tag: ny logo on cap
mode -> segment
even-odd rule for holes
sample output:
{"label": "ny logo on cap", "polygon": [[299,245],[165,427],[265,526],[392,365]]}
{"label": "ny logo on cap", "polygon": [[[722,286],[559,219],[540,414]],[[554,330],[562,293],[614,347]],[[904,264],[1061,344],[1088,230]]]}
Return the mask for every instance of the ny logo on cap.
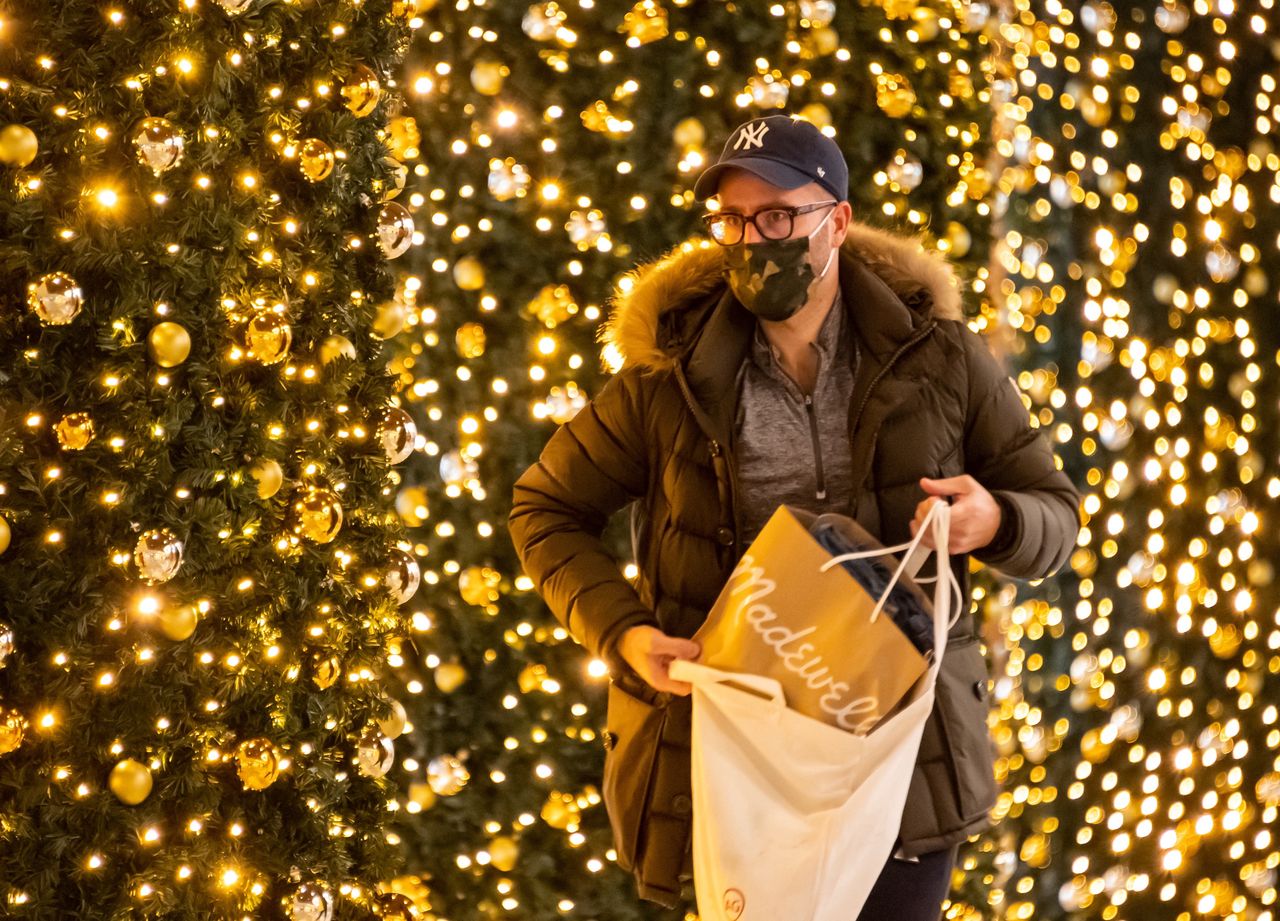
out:
{"label": "ny logo on cap", "polygon": [[763,139],[770,127],[766,122],[761,121],[754,125],[748,124],[742,128],[734,145],[734,149],[750,149],[754,147],[763,147]]}

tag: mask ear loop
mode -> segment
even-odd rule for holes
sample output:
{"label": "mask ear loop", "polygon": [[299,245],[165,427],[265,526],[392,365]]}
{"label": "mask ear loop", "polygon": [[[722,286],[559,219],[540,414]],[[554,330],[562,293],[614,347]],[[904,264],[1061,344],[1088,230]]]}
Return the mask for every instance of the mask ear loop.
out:
{"label": "mask ear loop", "polygon": [[[827,261],[822,271],[815,276],[815,282],[825,277],[830,268],[831,264],[834,259],[838,249],[835,245],[831,245],[829,255]],[[835,209],[833,208],[818,226],[810,233],[809,238],[811,240],[813,234],[818,232],[831,217]]]}

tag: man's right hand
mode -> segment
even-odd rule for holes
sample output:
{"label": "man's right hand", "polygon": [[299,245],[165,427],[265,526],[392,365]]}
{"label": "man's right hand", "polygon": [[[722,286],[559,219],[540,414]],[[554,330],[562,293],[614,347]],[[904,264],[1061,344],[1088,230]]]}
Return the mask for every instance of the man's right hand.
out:
{"label": "man's right hand", "polygon": [[670,664],[674,659],[696,660],[701,651],[699,644],[691,640],[669,636],[653,626],[642,625],[628,628],[618,643],[618,654],[655,690],[686,696],[692,692],[691,684],[670,679],[668,671]]}

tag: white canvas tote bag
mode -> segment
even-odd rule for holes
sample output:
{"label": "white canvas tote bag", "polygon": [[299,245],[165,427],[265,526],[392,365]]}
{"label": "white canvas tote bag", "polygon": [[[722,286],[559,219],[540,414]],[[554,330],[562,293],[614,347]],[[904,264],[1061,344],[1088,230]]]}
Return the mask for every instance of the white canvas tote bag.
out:
{"label": "white canvas tote bag", "polygon": [[[894,846],[924,725],[933,707],[935,683],[945,647],[953,594],[961,594],[947,555],[950,505],[937,501],[913,541],[882,549],[833,557],[825,566],[847,559],[906,551],[884,596],[905,572],[917,571],[930,552],[920,541],[931,530],[935,545],[934,654],[928,671],[908,694],[904,705],[865,735],[854,734],[787,708],[780,684],[773,679],[716,669],[683,659],[670,663],[670,677],[693,684],[692,763],[694,884],[702,921],[855,921]],[[857,642],[857,624],[849,624],[849,641]]]}

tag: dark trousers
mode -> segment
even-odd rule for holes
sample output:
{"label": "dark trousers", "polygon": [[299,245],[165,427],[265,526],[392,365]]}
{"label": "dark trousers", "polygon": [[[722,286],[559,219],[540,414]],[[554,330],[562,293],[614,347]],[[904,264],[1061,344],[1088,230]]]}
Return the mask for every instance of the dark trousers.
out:
{"label": "dark trousers", "polygon": [[919,855],[919,862],[904,861],[890,857],[877,880],[867,901],[856,921],[939,921],[942,903],[950,889],[951,876],[958,850],[958,845],[946,850]]}

